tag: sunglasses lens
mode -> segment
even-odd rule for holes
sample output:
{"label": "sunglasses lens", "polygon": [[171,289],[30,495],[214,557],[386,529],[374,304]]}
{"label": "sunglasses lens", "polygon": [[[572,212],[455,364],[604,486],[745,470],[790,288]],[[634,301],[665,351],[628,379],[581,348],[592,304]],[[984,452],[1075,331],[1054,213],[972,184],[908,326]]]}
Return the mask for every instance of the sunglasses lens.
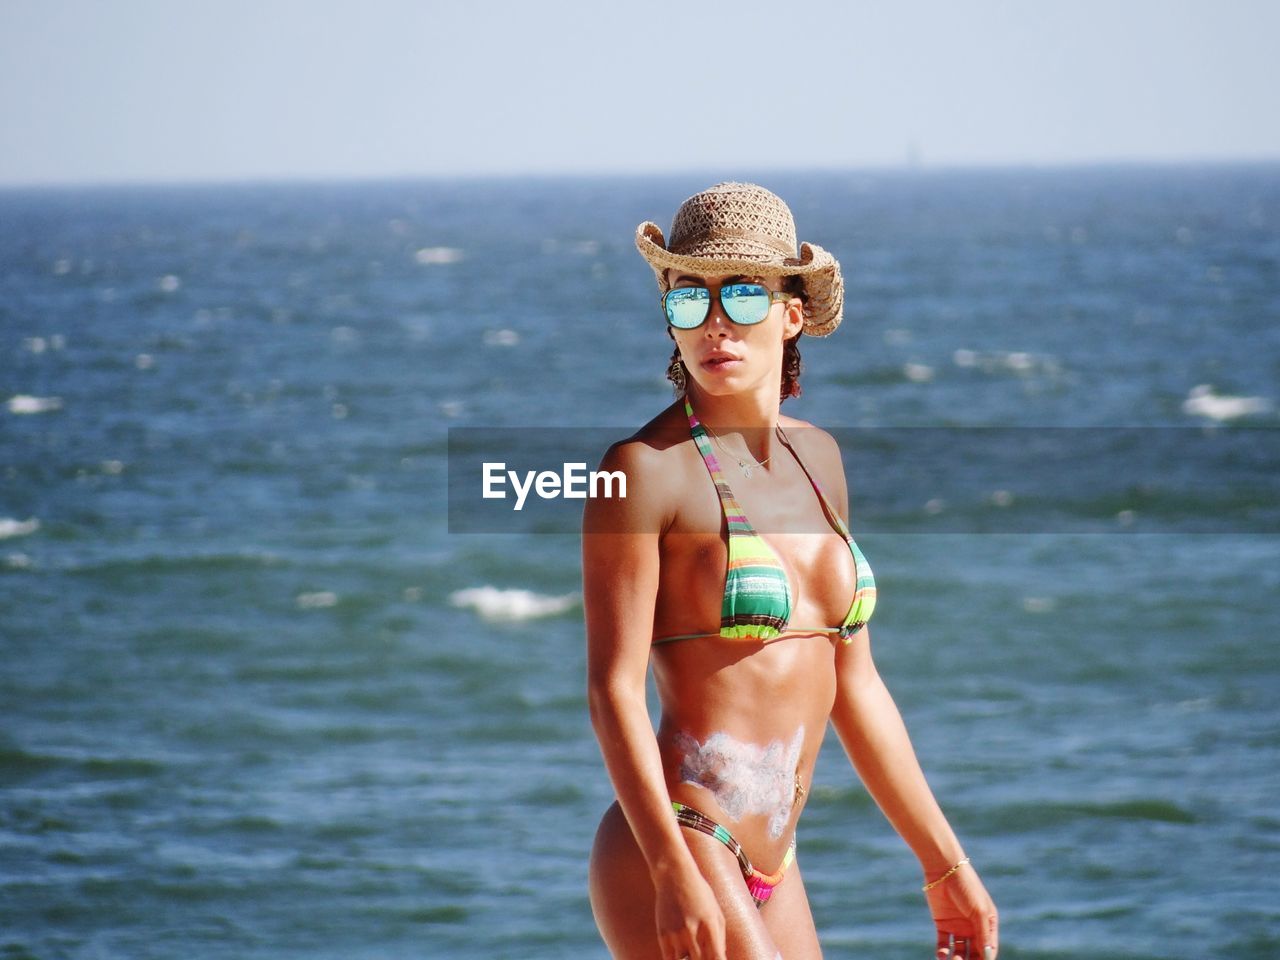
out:
{"label": "sunglasses lens", "polygon": [[732,321],[739,324],[748,325],[760,323],[767,317],[772,303],[768,289],[761,284],[749,283],[724,285],[721,292],[721,299],[726,313]]}
{"label": "sunglasses lens", "polygon": [[704,287],[686,287],[674,289],[668,292],[664,299],[664,304],[668,321],[671,326],[683,329],[692,329],[698,327],[705,319],[709,311],[710,301],[709,291]]}

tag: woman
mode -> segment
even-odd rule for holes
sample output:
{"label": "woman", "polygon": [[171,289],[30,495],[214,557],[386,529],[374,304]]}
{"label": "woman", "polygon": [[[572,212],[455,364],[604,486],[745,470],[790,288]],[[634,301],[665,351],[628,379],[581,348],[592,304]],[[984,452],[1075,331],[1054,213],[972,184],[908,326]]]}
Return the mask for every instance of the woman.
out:
{"label": "woman", "polygon": [[[799,393],[799,335],[830,335],[842,318],[843,288],[838,263],[817,245],[797,245],[791,213],[781,199],[757,185],[724,182],[686,200],[674,218],[669,247],[653,222],[637,228],[636,244],[656,273],[675,354],[668,374],[683,395],[635,434],[608,449],[600,468],[626,472],[626,499],[589,499],[584,514],[583,561],[591,717],[617,797],[598,828],[590,864],[590,900],[600,931],[615,957],[642,960],[805,960],[822,956],[795,851],[795,829],[829,719],[868,790],[921,862],[940,957],[996,957],[997,911],[924,780],[899,713],[872,662],[868,621],[876,601],[871,568],[846,529],[847,493],[840,452],[831,435],[780,413],[781,400]],[[650,659],[663,712],[655,737],[644,696]]]}

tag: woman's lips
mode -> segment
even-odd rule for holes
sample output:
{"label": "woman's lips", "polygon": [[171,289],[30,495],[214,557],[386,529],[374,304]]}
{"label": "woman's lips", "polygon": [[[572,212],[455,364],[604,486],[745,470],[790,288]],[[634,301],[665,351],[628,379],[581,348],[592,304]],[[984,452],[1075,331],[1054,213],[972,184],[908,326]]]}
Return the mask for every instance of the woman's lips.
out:
{"label": "woman's lips", "polygon": [[720,371],[728,371],[737,368],[743,362],[740,358],[728,355],[713,355],[701,361],[701,365],[705,370]]}

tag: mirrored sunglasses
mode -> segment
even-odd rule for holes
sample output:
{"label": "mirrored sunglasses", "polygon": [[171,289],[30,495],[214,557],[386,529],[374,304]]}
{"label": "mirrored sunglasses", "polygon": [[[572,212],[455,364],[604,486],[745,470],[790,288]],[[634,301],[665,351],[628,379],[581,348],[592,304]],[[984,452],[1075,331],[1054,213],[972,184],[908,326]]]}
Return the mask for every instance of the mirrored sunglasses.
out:
{"label": "mirrored sunglasses", "polygon": [[[762,322],[767,316],[773,302],[788,302],[792,297],[791,293],[771,291],[761,283],[731,283],[720,286],[720,301],[725,313],[732,322],[741,325],[753,325]],[[711,292],[706,286],[686,286],[672,289],[660,297],[669,325],[682,329],[698,328],[710,314]]]}

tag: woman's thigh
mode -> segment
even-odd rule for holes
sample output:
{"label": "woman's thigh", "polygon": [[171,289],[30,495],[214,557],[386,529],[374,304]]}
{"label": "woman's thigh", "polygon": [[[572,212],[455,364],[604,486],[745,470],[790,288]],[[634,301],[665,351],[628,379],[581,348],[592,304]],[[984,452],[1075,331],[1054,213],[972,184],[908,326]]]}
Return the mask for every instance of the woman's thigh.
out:
{"label": "woman's thigh", "polygon": [[[666,960],[659,951],[656,931],[654,890],[646,862],[617,803],[607,810],[595,837],[589,869],[590,900],[597,926],[616,960]],[[736,859],[722,843],[704,834],[682,829],[696,864],[708,882],[726,919],[726,951],[731,960],[777,960],[780,950],[750,895]],[[774,899],[792,878],[789,876],[774,894]],[[791,954],[782,949],[781,957],[791,960]],[[801,957],[818,954],[796,954]]]}
{"label": "woman's thigh", "polygon": [[761,911],[763,921],[784,960],[821,960],[822,954],[806,891],[799,866],[799,860],[794,860],[788,869],[783,881],[776,887]]}

